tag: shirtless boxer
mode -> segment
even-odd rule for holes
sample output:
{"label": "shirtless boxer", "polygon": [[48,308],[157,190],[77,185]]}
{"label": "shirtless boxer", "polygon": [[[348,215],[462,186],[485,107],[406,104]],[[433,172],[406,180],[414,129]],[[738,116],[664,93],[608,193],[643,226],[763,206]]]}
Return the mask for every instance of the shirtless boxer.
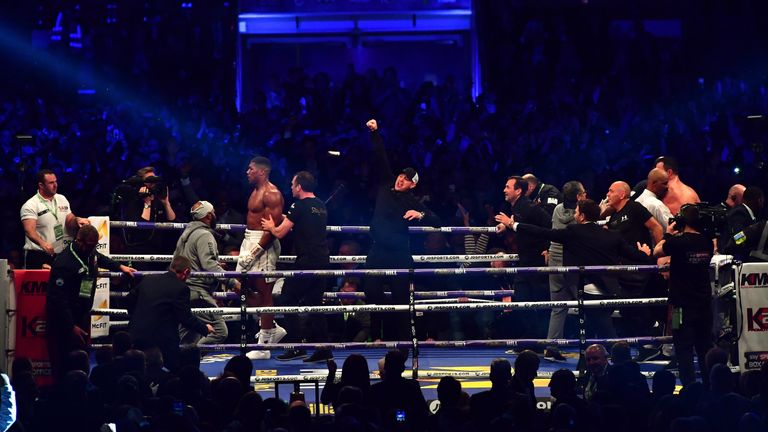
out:
{"label": "shirtless boxer", "polygon": [[[248,200],[247,228],[241,248],[236,270],[241,272],[256,271],[274,271],[280,252],[280,242],[268,231],[263,231],[261,227],[261,219],[271,217],[278,225],[282,222],[284,201],[280,191],[269,180],[271,164],[268,158],[256,156],[250,161],[246,174],[249,183],[255,187]],[[258,307],[273,306],[272,290],[275,280],[270,278],[248,278],[246,282],[247,306]],[[288,333],[275,323],[273,314],[260,314],[260,331],[258,335],[257,344],[277,343]],[[246,354],[250,360],[269,359],[272,354],[267,350],[255,350]]]}
{"label": "shirtless boxer", "polygon": [[667,172],[669,179],[667,195],[663,197],[662,201],[669,209],[673,215],[677,215],[683,204],[692,203],[699,203],[700,201],[698,194],[692,188],[681,181],[678,175],[678,166],[677,162],[674,158],[666,156],[657,157],[655,168],[663,170]]}

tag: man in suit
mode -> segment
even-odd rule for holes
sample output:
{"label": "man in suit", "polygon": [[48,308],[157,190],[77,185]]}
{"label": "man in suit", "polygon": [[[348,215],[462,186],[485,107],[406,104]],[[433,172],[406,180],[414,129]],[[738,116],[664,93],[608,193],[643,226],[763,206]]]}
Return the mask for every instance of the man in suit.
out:
{"label": "man in suit", "polygon": [[179,367],[180,345],[179,324],[204,336],[214,332],[212,324],[205,324],[191,313],[190,298],[190,291],[185,282],[190,275],[191,261],[184,256],[175,256],[166,274],[146,276],[138,285],[134,287],[126,298],[126,305],[130,316],[129,331],[137,347],[141,349],[156,346],[162,351],[166,366],[171,372]]}
{"label": "man in suit", "polygon": [[729,238],[753,224],[758,220],[764,206],[764,193],[758,186],[750,186],[745,189],[743,196],[743,202],[733,207],[727,214],[727,219],[728,235],[723,243],[727,243],[727,238]]}
{"label": "man in suit", "polygon": [[[503,191],[505,200],[511,207],[509,216],[502,212],[495,216],[498,231],[501,232],[507,229],[512,217],[517,221],[547,229],[551,227],[551,217],[543,208],[533,205],[525,195],[528,189],[528,182],[524,178],[516,176],[510,176],[507,180]],[[549,300],[548,278],[543,274],[528,274],[515,274],[514,284],[515,296],[515,301],[544,301]],[[541,237],[523,236],[516,236],[519,257],[518,266],[523,267],[542,267],[546,265],[542,253],[549,248],[549,240]],[[516,325],[520,330],[518,337],[529,338],[539,338],[546,335],[549,311],[542,310],[518,311],[517,315],[519,320]]]}
{"label": "man in suit", "polygon": [[[600,218],[600,207],[592,200],[586,199],[578,202],[574,217],[577,224],[569,225],[562,229],[546,229],[533,225],[516,222],[513,216],[507,227],[523,236],[542,238],[563,244],[563,265],[571,266],[617,265],[621,257],[632,259],[638,262],[649,262],[650,249],[648,245],[637,243],[637,248],[628,244],[618,232],[607,230],[594,223]],[[607,296],[617,296],[619,289],[615,276],[601,275],[584,275],[586,298],[603,298]],[[610,318],[611,309],[589,309],[588,315],[599,337],[616,337]],[[568,278],[575,278],[577,275],[569,274]]]}

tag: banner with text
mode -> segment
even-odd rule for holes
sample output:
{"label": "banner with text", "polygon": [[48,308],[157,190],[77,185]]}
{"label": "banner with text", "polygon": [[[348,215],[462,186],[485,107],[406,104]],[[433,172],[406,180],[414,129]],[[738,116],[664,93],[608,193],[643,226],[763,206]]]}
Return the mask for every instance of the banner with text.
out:
{"label": "banner with text", "polygon": [[16,300],[16,336],[14,357],[18,358],[22,357],[27,358],[31,361],[37,384],[42,385],[53,384],[45,334],[46,330],[46,295],[49,277],[49,270],[13,270],[14,289]]}
{"label": "banner with text", "polygon": [[[92,216],[88,218],[92,226],[96,228],[99,233],[99,241],[96,249],[103,254],[109,256],[109,246],[110,242],[109,233],[109,218],[101,216]],[[109,308],[110,304],[109,300],[110,282],[109,278],[98,278],[94,298],[94,308]],[[109,316],[91,316],[91,338],[109,336]]]}
{"label": "banner with text", "polygon": [[742,370],[753,369],[759,369],[764,363],[768,362],[768,263],[746,263],[736,270],[737,298],[737,316],[740,327],[738,347],[741,357],[739,364]]}

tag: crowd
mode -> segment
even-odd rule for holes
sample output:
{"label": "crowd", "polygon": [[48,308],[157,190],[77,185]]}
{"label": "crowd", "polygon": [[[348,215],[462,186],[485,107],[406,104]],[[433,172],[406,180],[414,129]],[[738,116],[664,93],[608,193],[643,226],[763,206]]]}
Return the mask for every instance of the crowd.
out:
{"label": "crowd", "polygon": [[[723,431],[756,432],[765,430],[768,413],[768,367],[735,375],[727,365],[727,353],[715,347],[706,354],[705,381],[692,383],[675,392],[675,377],[669,370],[655,373],[650,387],[638,364],[631,359],[629,346],[622,342],[613,345],[610,354],[602,344],[588,347],[586,374],[578,378],[568,369],[556,370],[549,383],[548,411],[538,408],[534,390],[540,357],[531,351],[521,351],[514,361],[514,374],[509,360],[500,358],[490,364],[491,389],[469,395],[458,380],[444,376],[437,385],[437,402],[430,411],[417,381],[402,377],[406,362],[401,351],[387,352],[378,371],[368,371],[368,362],[362,355],[350,355],[344,362],[340,377],[336,377],[337,367],[333,359],[328,362],[329,374],[321,395],[322,402],[333,407],[334,415],[314,416],[300,393],[293,393],[289,402],[273,397],[263,398],[249,382],[254,365],[244,355],[230,358],[221,374],[210,381],[200,370],[200,351],[193,346],[182,350],[180,368],[172,374],[163,367],[163,355],[156,349],[141,351],[134,348],[128,333],[116,333],[113,344],[96,350],[96,364],[92,367],[84,350],[71,352],[63,379],[57,386],[37,388],[29,360],[17,358],[11,370],[11,384],[15,390],[18,418],[11,431],[47,431],[52,430],[99,431],[114,423],[118,431],[372,431],[385,430],[408,431],[607,431],[630,432]],[[372,372],[380,379],[371,378]]]}
{"label": "crowd", "polygon": [[[125,20],[112,29],[97,28],[85,35],[82,52],[61,55],[64,60],[100,66],[101,72],[118,77],[112,90],[76,96],[65,67],[54,69],[56,82],[40,85],[15,77],[0,95],[0,168],[0,194],[13,204],[0,208],[0,251],[15,268],[23,265],[24,232],[17,213],[39,183],[34,174],[45,167],[57,175],[60,190],[77,216],[108,215],[115,219],[144,217],[126,209],[125,201],[138,198],[144,183],[127,181],[136,175],[146,179],[149,165],[168,187],[168,198],[153,197],[144,205],[162,207],[162,220],[190,221],[189,208],[201,198],[213,203],[220,222],[244,223],[249,186],[245,174],[248,160],[258,153],[271,161],[271,180],[288,198],[293,174],[305,170],[318,178],[317,196],[326,201],[328,225],[368,225],[373,217],[377,191],[366,120],[377,117],[393,168],[416,167],[420,177],[416,195],[445,225],[505,226],[506,233],[481,237],[436,234],[412,239],[413,253],[527,253],[524,241],[512,234],[521,218],[496,219],[514,204],[505,188],[509,175],[534,173],[538,183],[566,191],[566,182],[579,181],[581,197],[611,200],[625,188],[647,178],[659,155],[676,156],[680,165],[673,170],[708,203],[727,201],[732,184],[760,185],[765,181],[764,120],[768,99],[762,74],[738,71],[698,74],[683,65],[685,47],[672,41],[659,42],[638,23],[629,31],[611,27],[606,17],[583,23],[563,17],[508,23],[501,39],[488,43],[487,66],[496,71],[475,101],[454,76],[407,86],[395,67],[359,71],[351,64],[342,78],[294,67],[266,82],[246,112],[235,113],[227,66],[233,34],[226,30],[227,13],[206,17],[157,15],[139,25]],[[148,422],[154,430],[215,430],[345,428],[352,430],[397,427],[372,389],[340,390],[336,419],[312,420],[305,405],[270,399],[262,401],[244,378],[250,366],[235,356],[227,374],[209,385],[199,371],[199,353],[191,350],[175,377],[164,372],[157,353],[135,351],[116,335],[114,351],[100,351],[93,371],[78,353],[63,385],[36,393],[28,366],[20,359],[11,374],[19,399],[19,412],[29,430],[48,430],[61,422],[96,427],[112,419],[130,428]],[[759,430],[766,413],[766,373],[743,373],[737,387],[730,372],[707,361],[702,378],[709,384],[688,384],[680,395],[636,389],[633,366],[613,368],[606,403],[575,398],[570,376],[561,372],[552,393],[556,400],[568,400],[547,419],[516,398],[532,389],[521,383],[509,391],[508,365],[494,363],[497,391],[517,401],[500,408],[507,416],[476,416],[456,382],[444,379],[444,410],[429,418],[425,412],[405,413],[408,427],[445,429],[471,427],[570,430],[690,430],[696,426],[718,430],[738,424],[746,430]],[[544,328],[522,330],[505,315],[478,314],[469,319],[452,313],[421,325],[421,337],[439,339],[517,336],[505,330],[544,332]],[[328,237],[331,254],[368,254],[372,242],[368,236],[348,235]],[[513,288],[522,296],[520,280],[467,278],[448,281],[451,289]],[[111,253],[142,252],[147,239],[113,229]],[[331,325],[330,333],[363,340],[370,338],[370,316],[359,316],[355,328]],[[151,254],[172,253],[177,237],[153,231]],[[220,254],[236,252],[241,239],[221,232]],[[335,280],[338,290],[360,290],[360,280]],[[513,180],[510,194],[524,194],[521,177]],[[419,289],[442,290],[446,286],[424,281]],[[526,323],[546,324],[546,316],[535,315]],[[391,378],[404,366],[394,357]],[[759,208],[750,205],[754,220],[763,218]],[[648,246],[660,241],[651,227]],[[625,334],[634,335],[638,327],[632,321]],[[617,199],[614,210],[621,211],[625,198]],[[282,250],[291,251],[290,236]],[[725,409],[729,415],[709,418]]]}

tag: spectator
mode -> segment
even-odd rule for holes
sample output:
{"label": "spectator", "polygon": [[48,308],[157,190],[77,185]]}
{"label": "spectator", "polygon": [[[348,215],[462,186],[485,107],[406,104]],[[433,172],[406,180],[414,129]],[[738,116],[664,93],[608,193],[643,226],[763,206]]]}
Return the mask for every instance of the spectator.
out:
{"label": "spectator", "polygon": [[472,421],[476,428],[481,430],[488,427],[493,420],[501,416],[509,410],[514,403],[520,402],[523,398],[517,394],[511,386],[512,373],[510,363],[505,359],[495,359],[491,362],[490,369],[490,373],[491,389],[473,394],[470,399],[470,416]]}
{"label": "spectator", "polygon": [[337,402],[338,395],[340,390],[345,387],[350,386],[357,388],[362,392],[363,399],[360,403],[365,403],[365,399],[370,389],[370,377],[367,362],[364,356],[356,354],[351,354],[345,360],[343,366],[341,380],[336,384],[335,377],[337,366],[333,359],[328,360],[328,374],[325,385],[321,394],[321,402],[327,405],[331,404],[335,407],[341,406]]}
{"label": "spectator", "polygon": [[401,377],[404,370],[405,357],[401,351],[395,350],[387,353],[384,366],[385,373],[381,382],[372,385],[369,392],[368,405],[377,411],[380,424],[385,428],[390,429],[394,427],[399,417],[405,416],[405,425],[408,430],[422,430],[426,427],[427,411],[426,402],[417,381]]}
{"label": "spectator", "polygon": [[446,376],[440,379],[437,387],[438,399],[440,403],[438,411],[429,417],[429,425],[428,430],[433,431],[462,431],[466,429],[469,418],[469,413],[465,406],[462,406],[462,400],[463,394],[460,382],[454,378]]}
{"label": "spectator", "polygon": [[[333,335],[332,339],[347,342],[364,342],[369,340],[370,335],[371,323],[370,312],[361,311],[342,314],[328,315],[329,332]],[[339,291],[341,293],[360,293],[360,279],[355,277],[346,277]],[[367,303],[361,298],[357,297],[355,298],[343,298],[338,301],[342,305],[363,305]]]}

